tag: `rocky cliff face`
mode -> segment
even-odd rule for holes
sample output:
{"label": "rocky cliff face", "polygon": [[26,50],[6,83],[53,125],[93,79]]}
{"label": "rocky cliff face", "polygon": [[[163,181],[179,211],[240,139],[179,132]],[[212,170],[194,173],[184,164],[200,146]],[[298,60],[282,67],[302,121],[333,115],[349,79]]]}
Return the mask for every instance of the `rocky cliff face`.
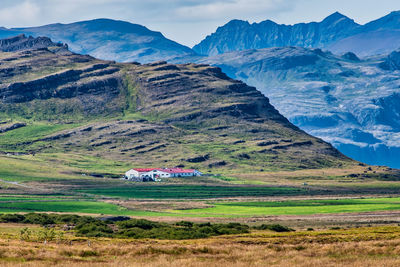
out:
{"label": "rocky cliff face", "polygon": [[276,108],[293,123],[311,134],[319,137],[331,143],[345,154],[353,158],[370,164],[387,165],[400,169],[400,144],[399,140],[400,120],[400,96],[399,92],[400,82],[398,75],[399,61],[398,52],[393,52],[389,56],[360,60],[354,53],[348,53],[342,56],[336,56],[329,52],[324,52],[318,49],[311,49],[288,47],[286,48],[271,48],[228,53],[204,59],[198,62],[219,66],[232,77],[240,79],[262,91]]}
{"label": "rocky cliff face", "polygon": [[[102,61],[86,56],[70,53],[61,53],[48,48],[0,54],[0,121],[27,121],[20,128],[26,129],[44,124],[66,129],[42,136],[32,137],[29,142],[0,143],[0,151],[22,151],[38,153],[52,153],[57,152],[90,155],[96,157],[128,162],[138,166],[154,165],[163,166],[186,166],[212,171],[216,169],[245,172],[256,169],[273,170],[330,167],[337,167],[354,163],[328,144],[301,131],[281,115],[260,92],[242,82],[228,78],[219,68],[195,64],[181,64],[177,65],[160,62],[142,65],[138,63],[126,64]],[[11,135],[19,129],[8,128],[7,134]]]}
{"label": "rocky cliff face", "polygon": [[228,52],[273,47],[296,46],[308,48],[322,48],[327,49],[337,54],[342,54],[350,51],[355,53],[360,56],[364,56],[388,53],[399,48],[400,38],[400,12],[396,11],[389,14],[379,19],[363,25],[359,25],[349,18],[341,14],[336,12],[320,22],[305,23],[301,23],[293,25],[281,25],[269,20],[258,23],[249,24],[248,22],[238,20],[234,20],[217,29],[216,32],[208,36],[192,49],[199,54],[212,56]]}
{"label": "rocky cliff face", "polygon": [[192,49],[198,53],[211,56],[227,52],[270,47],[290,46],[311,47],[322,47],[337,40],[348,36],[360,26],[352,20],[339,13],[335,13],[318,23],[303,23],[292,25],[281,25],[269,20],[258,23],[249,24],[248,22],[236,20],[230,22],[223,26],[218,28],[216,32],[206,38]]}
{"label": "rocky cliff face", "polygon": [[60,43],[53,43],[50,38],[46,37],[41,37],[35,38],[31,37],[33,36],[27,37],[23,34],[17,36],[0,40],[0,51],[5,52],[11,52],[25,50],[44,48],[51,47],[58,47],[67,49],[68,47],[67,46]]}

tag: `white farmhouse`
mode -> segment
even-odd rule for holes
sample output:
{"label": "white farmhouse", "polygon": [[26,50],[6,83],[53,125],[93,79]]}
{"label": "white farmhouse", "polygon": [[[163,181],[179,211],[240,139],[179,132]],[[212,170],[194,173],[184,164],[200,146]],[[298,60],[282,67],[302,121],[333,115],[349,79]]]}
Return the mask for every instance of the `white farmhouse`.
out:
{"label": "white farmhouse", "polygon": [[155,181],[160,178],[181,177],[200,176],[203,174],[197,170],[192,169],[170,168],[133,168],[125,173],[125,178],[129,180],[140,181]]}

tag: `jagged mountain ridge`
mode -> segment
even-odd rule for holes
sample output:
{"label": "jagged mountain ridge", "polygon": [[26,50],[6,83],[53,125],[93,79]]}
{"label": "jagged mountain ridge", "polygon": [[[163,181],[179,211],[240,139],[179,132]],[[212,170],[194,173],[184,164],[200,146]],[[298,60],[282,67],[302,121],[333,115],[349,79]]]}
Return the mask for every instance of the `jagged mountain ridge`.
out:
{"label": "jagged mountain ridge", "polygon": [[296,46],[308,48],[323,48],[339,54],[350,51],[362,56],[386,53],[399,48],[400,34],[399,26],[400,24],[400,12],[396,11],[391,13],[386,16],[379,19],[363,25],[358,24],[351,19],[337,12],[329,16],[320,22],[302,23],[291,25],[278,24],[269,20],[251,24],[246,21],[237,20],[233,20],[218,28],[215,33],[208,36],[198,44],[193,47],[193,50],[200,54],[212,56],[228,52],[273,47]]}
{"label": "jagged mountain ridge", "polygon": [[311,134],[331,143],[343,153],[357,160],[371,164],[384,165],[400,168],[400,104],[400,80],[398,74],[400,58],[400,53],[396,51],[387,56],[377,57],[361,60],[354,54],[348,53],[342,56],[337,56],[319,49],[310,49],[295,47],[286,47],[282,48],[270,48],[232,52],[198,60],[198,62],[218,66],[231,77],[240,79],[251,85],[255,86],[269,98],[274,106],[293,123]]}
{"label": "jagged mountain ridge", "polygon": [[46,36],[57,42],[67,43],[71,51],[82,54],[88,54],[97,58],[108,60],[115,60],[119,62],[130,62],[135,61],[145,63],[161,60],[167,60],[179,56],[191,55],[195,53],[189,48],[166,38],[159,32],[152,31],[142,25],[134,24],[127,22],[108,19],[96,19],[94,20],[84,21],[67,24],[62,24],[58,23],[37,27],[4,29],[0,29],[0,38],[11,37],[20,34],[32,35],[33,37]]}
{"label": "jagged mountain ridge", "polygon": [[9,52],[20,51],[26,49],[28,50],[33,49],[37,49],[51,47],[58,47],[68,49],[68,46],[60,43],[53,43],[50,38],[44,37],[35,38],[31,37],[27,37],[23,34],[17,36],[0,40],[0,51],[5,52]]}
{"label": "jagged mountain ridge", "polygon": [[[218,68],[206,65],[186,64],[176,65],[160,62],[142,65],[138,63],[119,63],[98,60],[91,57],[63,51],[53,47],[0,53],[0,121],[8,131],[0,135],[0,150],[4,153],[33,153],[43,155],[50,153],[63,153],[63,157],[81,155],[131,163],[137,166],[160,165],[193,167],[204,170],[222,169],[231,171],[250,172],[256,169],[273,170],[330,167],[338,167],[354,163],[328,144],[305,133],[292,124],[270,105],[268,99],[253,87],[228,77]],[[12,135],[15,130],[49,127],[59,129],[41,136],[34,136],[24,142],[1,142],[2,135]]]}

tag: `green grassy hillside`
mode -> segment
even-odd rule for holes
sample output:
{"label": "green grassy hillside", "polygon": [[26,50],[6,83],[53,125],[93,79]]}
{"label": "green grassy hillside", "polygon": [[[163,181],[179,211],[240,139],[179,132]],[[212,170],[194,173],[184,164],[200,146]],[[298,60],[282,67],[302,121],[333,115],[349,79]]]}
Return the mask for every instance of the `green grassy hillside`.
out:
{"label": "green grassy hillside", "polygon": [[[121,64],[97,60],[88,56],[77,55],[60,48],[0,53],[0,153],[14,157],[3,161],[15,161],[15,157],[34,155],[28,160],[21,161],[22,166],[37,161],[41,163],[50,162],[71,175],[89,172],[112,176],[122,175],[128,167],[179,166],[199,169],[205,173],[219,174],[226,176],[236,173],[251,173],[255,171],[270,171],[349,166],[355,164],[326,143],[308,135],[291,124],[272,107],[264,96],[255,89],[235,80],[230,79],[217,68],[195,64],[173,65],[162,62],[144,65],[136,64]],[[13,171],[2,170],[9,177]]]}

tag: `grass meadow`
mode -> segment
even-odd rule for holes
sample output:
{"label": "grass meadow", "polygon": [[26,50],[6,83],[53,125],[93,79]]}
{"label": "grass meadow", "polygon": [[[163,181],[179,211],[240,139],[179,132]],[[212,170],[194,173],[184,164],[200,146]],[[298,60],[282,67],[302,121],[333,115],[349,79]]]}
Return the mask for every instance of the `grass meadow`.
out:
{"label": "grass meadow", "polygon": [[127,208],[119,204],[115,200],[111,203],[106,200],[88,197],[76,196],[16,196],[0,196],[0,213],[33,212],[51,212],[105,215],[118,215],[148,217],[171,217],[182,218],[186,217],[191,218],[244,218],[259,217],[277,215],[302,215],[321,214],[352,213],[400,210],[400,198],[373,198],[351,199],[332,199],[277,201],[259,201],[255,202],[235,201],[198,200],[197,202],[206,204],[201,208],[188,208],[182,209],[169,207],[159,208],[163,206],[162,202],[156,202],[154,205],[155,209],[140,208],[140,204],[134,208]]}
{"label": "grass meadow", "polygon": [[[5,266],[92,266],[182,266],[194,267],[211,266],[257,266],[313,266],[317,267],[340,266],[372,267],[379,266],[400,266],[400,227],[394,226],[343,229],[337,230],[301,231],[282,233],[267,231],[254,231],[248,234],[230,235],[191,240],[161,240],[143,239],[137,240],[76,237],[67,232],[63,235],[58,235],[51,241],[45,242],[41,239],[28,241],[21,240],[20,231],[28,226],[17,224],[0,224],[0,265]],[[33,235],[42,231],[40,228],[30,226]]]}
{"label": "grass meadow", "polygon": [[255,187],[243,186],[217,186],[195,185],[149,185],[145,186],[131,186],[108,188],[101,188],[77,190],[78,192],[112,197],[129,198],[167,199],[202,199],[213,198],[236,197],[245,197],[250,196],[254,197],[275,196],[280,196],[303,195],[307,193],[307,190],[299,188],[289,187],[273,187],[259,186]]}
{"label": "grass meadow", "polygon": [[300,200],[292,201],[270,202],[222,202],[212,203],[213,207],[199,209],[179,210],[174,210],[175,213],[203,217],[211,217],[216,216],[227,217],[250,217],[257,216],[280,215],[304,215],[315,214],[338,213],[352,213],[378,211],[396,210],[400,210],[400,198],[368,198],[364,199],[351,199],[329,200]]}

